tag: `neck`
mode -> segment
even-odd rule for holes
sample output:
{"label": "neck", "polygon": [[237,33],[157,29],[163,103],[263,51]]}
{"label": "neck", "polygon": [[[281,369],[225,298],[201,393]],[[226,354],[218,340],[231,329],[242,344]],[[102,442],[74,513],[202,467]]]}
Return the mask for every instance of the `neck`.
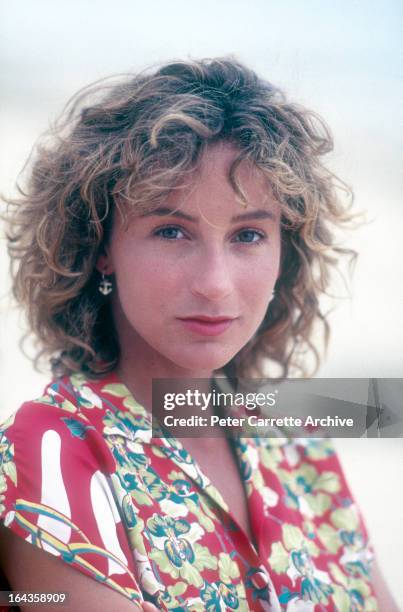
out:
{"label": "neck", "polygon": [[151,410],[152,402],[152,387],[153,379],[172,379],[172,383],[169,383],[169,392],[176,393],[183,392],[184,387],[188,389],[192,387],[190,379],[203,379],[203,384],[196,387],[201,391],[208,392],[213,371],[209,370],[191,370],[178,366],[155,352],[139,335],[134,339],[132,335],[130,345],[122,342],[120,360],[116,369],[116,373],[138,402],[148,410]]}

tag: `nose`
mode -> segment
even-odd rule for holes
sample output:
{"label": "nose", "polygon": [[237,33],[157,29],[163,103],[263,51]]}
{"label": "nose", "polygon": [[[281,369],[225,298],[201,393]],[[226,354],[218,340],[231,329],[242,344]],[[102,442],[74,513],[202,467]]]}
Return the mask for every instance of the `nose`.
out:
{"label": "nose", "polygon": [[224,299],[230,295],[233,291],[233,281],[231,273],[231,267],[228,260],[229,254],[222,249],[217,249],[211,250],[202,250],[199,254],[197,260],[192,262],[191,281],[190,280],[191,290],[194,295],[203,297],[211,301],[219,301]]}

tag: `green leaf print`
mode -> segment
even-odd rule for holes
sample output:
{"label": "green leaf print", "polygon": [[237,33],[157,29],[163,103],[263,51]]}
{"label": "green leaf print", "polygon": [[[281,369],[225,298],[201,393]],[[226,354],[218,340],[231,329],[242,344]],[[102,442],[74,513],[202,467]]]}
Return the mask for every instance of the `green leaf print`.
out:
{"label": "green leaf print", "polygon": [[203,512],[193,500],[189,499],[185,499],[184,502],[189,511],[197,518],[200,524],[206,531],[212,533],[215,529],[214,522],[207,516]]}
{"label": "green leaf print", "polygon": [[128,530],[129,541],[132,550],[136,550],[141,554],[145,556],[147,555],[144,542],[144,521],[138,517],[136,525]]}
{"label": "green leaf print", "polygon": [[228,554],[224,553],[220,553],[218,565],[220,578],[222,582],[227,584],[232,582],[232,579],[236,579],[240,576],[238,565],[231,558]]}
{"label": "green leaf print", "polygon": [[252,482],[256,490],[260,490],[263,489],[264,485],[264,480],[261,472],[257,470],[252,473]]}
{"label": "green leaf print", "polygon": [[320,490],[325,491],[329,493],[337,493],[340,489],[340,483],[338,475],[332,472],[328,471],[320,474],[316,480],[313,487],[314,490]]}
{"label": "green leaf print", "polygon": [[122,509],[126,524],[129,528],[133,528],[136,525],[137,519],[136,511],[134,506],[132,500],[130,493],[128,493],[123,497],[122,504]]}
{"label": "green leaf print", "polygon": [[364,612],[379,612],[379,609],[377,601],[375,597],[371,596],[365,600],[364,608]]}
{"label": "green leaf print", "polygon": [[133,490],[132,489],[131,494],[135,502],[139,505],[153,506],[153,502],[151,498],[144,492],[139,490]]}
{"label": "green leaf print", "polygon": [[333,553],[333,554],[337,552],[341,545],[340,539],[337,531],[330,525],[324,522],[317,530],[318,535],[323,544],[329,552]]}
{"label": "green leaf print", "polygon": [[244,583],[241,582],[236,585],[236,591],[239,602],[239,605],[238,612],[250,612],[250,609],[248,604],[247,603],[246,598],[246,594],[245,590]]}
{"label": "green leaf print", "polygon": [[339,508],[331,513],[331,521],[337,528],[346,530],[351,531],[355,530],[358,526],[358,519],[356,515],[351,508]]}
{"label": "green leaf print", "polygon": [[180,574],[181,578],[185,580],[190,584],[198,588],[202,587],[204,583],[200,573],[195,566],[187,562],[180,570]]}
{"label": "green leaf print", "polygon": [[344,588],[338,585],[333,585],[333,592],[331,596],[333,600],[334,605],[337,612],[351,612],[351,602],[350,598],[348,594]]}
{"label": "green leaf print", "polygon": [[163,572],[168,573],[171,577],[175,579],[179,578],[179,573],[177,569],[172,565],[167,556],[165,552],[157,549],[153,549],[149,554],[149,557],[156,562],[160,571]]}
{"label": "green leaf print", "polygon": [[301,547],[305,540],[304,536],[300,528],[294,526],[289,524],[285,524],[282,528],[283,536],[283,541],[287,550],[296,550]]}
{"label": "green leaf print", "polygon": [[206,486],[205,490],[218,505],[229,511],[228,507],[223,498],[219,492],[213,485],[210,484]]}
{"label": "green leaf print", "polygon": [[261,451],[261,460],[264,466],[268,469],[272,470],[276,470],[278,465],[283,459],[283,452],[280,448],[275,447],[271,448],[263,448]]}
{"label": "green leaf print", "polygon": [[180,519],[176,519],[174,528],[177,535],[182,534],[180,535],[187,534],[190,530],[190,526],[188,521],[178,518]]}
{"label": "green leaf print", "polygon": [[[329,566],[330,572],[333,580],[339,584],[333,584],[334,591],[336,595],[335,605],[337,610],[349,612],[352,610],[352,601],[354,599],[354,594],[359,593],[363,600],[365,601],[364,608],[359,608],[367,612],[378,612],[378,605],[375,598],[371,596],[371,591],[369,586],[366,581],[360,578],[354,578],[345,574],[336,563],[330,563]],[[348,607],[342,607],[345,603],[345,597],[347,597]],[[344,591],[345,596],[341,595]]]}
{"label": "green leaf print", "polygon": [[169,593],[172,597],[180,596],[181,595],[186,591],[187,587],[187,585],[183,582],[178,581],[175,585],[171,586],[168,586],[167,589]]}
{"label": "green leaf print", "polygon": [[132,396],[128,396],[123,400],[123,405],[129,409],[132,413],[137,414],[144,414],[144,408],[136,402]]}
{"label": "green leaf print", "polygon": [[317,478],[318,474],[317,470],[312,466],[308,464],[302,464],[295,472],[295,476],[298,476],[304,479],[307,483],[311,484],[315,482]]}
{"label": "green leaf print", "polygon": [[209,498],[199,497],[198,500],[200,504],[200,508],[202,509],[205,514],[213,520],[216,520],[216,514],[211,510],[212,505]]}
{"label": "green leaf print", "polygon": [[305,540],[305,545],[306,549],[310,555],[310,556],[315,557],[319,555],[320,554],[320,550],[319,549],[313,541],[307,538]]}
{"label": "green leaf print", "polygon": [[361,594],[364,599],[368,596],[370,595],[370,589],[367,583],[363,580],[359,578],[350,578],[349,581],[349,588],[357,591]]}
{"label": "green leaf print", "polygon": [[289,557],[288,553],[281,542],[277,542],[272,544],[272,551],[269,560],[270,567],[278,574],[282,574],[288,569],[289,563]]}
{"label": "green leaf print", "polygon": [[290,472],[286,470],[280,468],[276,471],[283,484],[288,485],[291,489],[294,483],[294,476],[293,472]]}
{"label": "green leaf print", "polygon": [[5,497],[4,494],[7,489],[6,480],[4,476],[0,472],[0,516],[5,510],[5,506],[1,503],[3,502]]}
{"label": "green leaf print", "polygon": [[332,576],[334,580],[342,585],[343,587],[347,588],[348,584],[348,578],[343,572],[340,568],[339,566],[334,563],[329,563],[329,569]]}
{"label": "green leaf print", "polygon": [[217,569],[217,559],[211,553],[208,548],[197,543],[193,546],[195,554],[195,560],[193,564],[198,570],[202,570],[206,568],[209,569]]}
{"label": "green leaf print", "polygon": [[72,414],[77,413],[78,411],[77,407],[73,404],[67,399],[64,399],[62,403],[61,404],[61,408],[66,411]]}
{"label": "green leaf print", "polygon": [[61,419],[69,429],[72,436],[78,438],[82,440],[86,439],[87,435],[87,430],[94,430],[96,427],[85,425],[80,421],[76,419],[67,417],[61,417]]}
{"label": "green leaf print", "polygon": [[86,379],[83,373],[78,372],[71,374],[70,380],[74,387],[79,387],[84,383],[86,382]]}
{"label": "green leaf print", "polygon": [[15,486],[17,486],[17,474],[16,467],[13,461],[6,461],[8,462],[4,463],[2,467],[5,475],[8,476]]}
{"label": "green leaf print", "polygon": [[307,445],[305,451],[306,456],[311,458],[314,460],[318,460],[326,458],[334,454],[334,447],[332,442],[328,440],[311,440]]}
{"label": "green leaf print", "polygon": [[173,470],[168,474],[168,478],[173,481],[183,479],[183,472]]}
{"label": "green leaf print", "polygon": [[106,385],[102,388],[102,392],[103,392],[107,393],[116,397],[121,397],[123,398],[128,397],[128,390],[126,386],[120,383],[113,383],[111,384]]}
{"label": "green leaf print", "polygon": [[308,504],[315,516],[322,516],[331,506],[331,500],[330,496],[325,493],[319,493],[315,495],[306,495],[306,499]]}

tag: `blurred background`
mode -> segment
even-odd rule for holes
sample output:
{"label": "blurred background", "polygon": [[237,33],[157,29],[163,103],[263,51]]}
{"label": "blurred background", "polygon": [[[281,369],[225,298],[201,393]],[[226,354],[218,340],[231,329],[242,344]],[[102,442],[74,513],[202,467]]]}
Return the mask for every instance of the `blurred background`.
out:
{"label": "blurred background", "polygon": [[[368,222],[344,243],[360,252],[349,298],[345,289],[331,317],[332,335],[328,357],[318,375],[332,377],[403,377],[402,355],[403,331],[402,233],[403,229],[402,195],[403,44],[402,40],[403,4],[397,0],[386,0],[381,3],[370,0],[340,0],[336,3],[324,0],[251,0],[193,0],[114,0],[20,0],[17,4],[0,0],[0,60],[1,88],[0,191],[7,196],[15,195],[15,182],[37,138],[59,114],[68,98],[87,83],[111,74],[138,70],[167,60],[233,55],[269,80],[283,88],[290,98],[315,110],[326,119],[335,137],[335,149],[328,161],[333,170],[354,188],[357,209],[366,210]],[[336,440],[347,476],[366,520],[383,571],[391,589],[403,610],[400,552],[403,548],[403,496],[401,484],[403,469],[403,445],[399,439]],[[3,232],[0,244],[0,420],[26,400],[37,396],[50,377],[48,372],[36,373],[17,345],[25,326],[9,295],[8,263]]]}

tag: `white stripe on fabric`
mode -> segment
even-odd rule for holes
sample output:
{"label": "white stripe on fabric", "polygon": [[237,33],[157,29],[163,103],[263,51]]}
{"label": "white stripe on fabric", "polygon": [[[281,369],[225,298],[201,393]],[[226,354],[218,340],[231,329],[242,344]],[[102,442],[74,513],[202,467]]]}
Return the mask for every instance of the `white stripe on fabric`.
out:
{"label": "white stripe on fabric", "polygon": [[[104,548],[116,556],[127,566],[128,562],[122,550],[117,536],[116,523],[120,522],[120,517],[112,494],[105,476],[99,470],[92,475],[90,490],[92,507],[99,531],[104,544]],[[108,559],[108,575],[115,574],[125,574],[125,569],[112,560]]]}
{"label": "white stripe on fabric", "polygon": [[[71,518],[71,513],[67,493],[64,484],[61,468],[61,439],[58,433],[53,430],[47,430],[42,437],[41,450],[41,503]],[[42,515],[40,515],[38,520],[37,525],[65,543],[69,542],[71,535],[71,527],[56,519]],[[60,555],[54,548],[43,542],[43,549],[56,555]]]}

